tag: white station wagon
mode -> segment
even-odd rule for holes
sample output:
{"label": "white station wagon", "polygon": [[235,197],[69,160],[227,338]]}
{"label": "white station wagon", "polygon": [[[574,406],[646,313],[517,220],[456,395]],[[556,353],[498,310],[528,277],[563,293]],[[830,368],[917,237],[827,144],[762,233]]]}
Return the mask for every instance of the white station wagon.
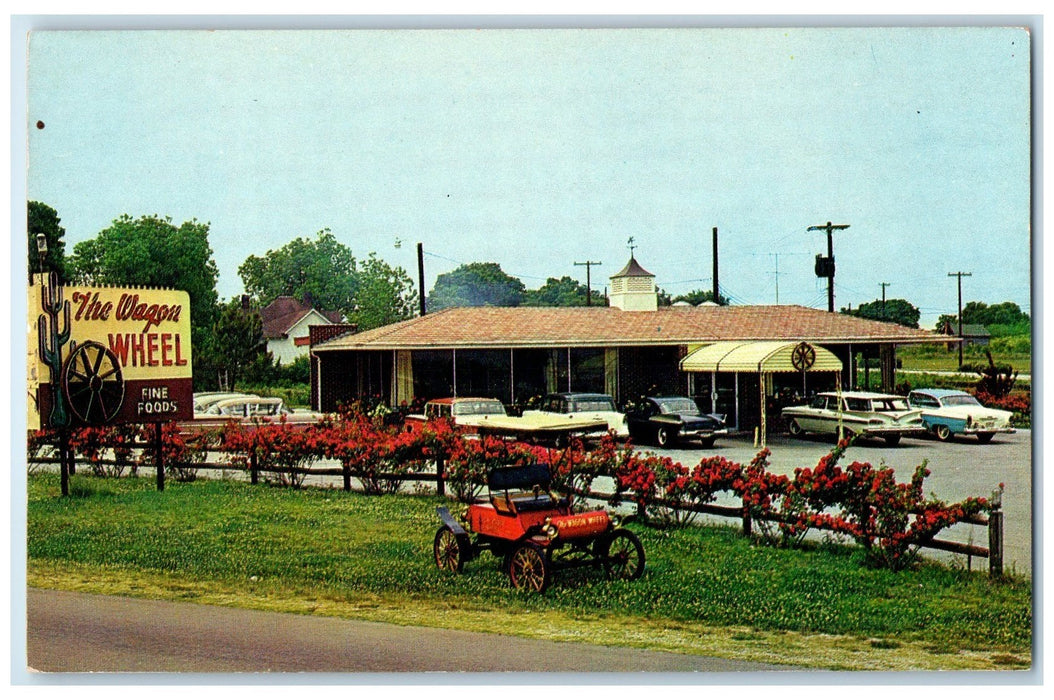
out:
{"label": "white station wagon", "polygon": [[890,445],[896,445],[904,435],[920,435],[926,433],[921,411],[910,406],[905,397],[894,395],[865,392],[825,392],[817,395],[808,406],[786,407],[781,413],[787,422],[790,433],[797,437],[805,433],[838,434],[840,424],[845,437],[855,436],[882,438]]}

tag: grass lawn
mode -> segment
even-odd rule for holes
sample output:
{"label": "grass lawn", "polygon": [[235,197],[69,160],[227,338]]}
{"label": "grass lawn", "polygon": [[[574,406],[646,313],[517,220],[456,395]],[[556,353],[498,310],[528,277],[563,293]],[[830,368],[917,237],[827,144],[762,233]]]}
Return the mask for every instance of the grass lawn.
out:
{"label": "grass lawn", "polygon": [[[954,372],[959,370],[959,357],[957,348],[949,351],[942,345],[906,345],[897,347],[897,358],[901,361],[903,369],[908,370],[936,372]],[[993,349],[993,358],[997,365],[1010,365],[1015,371],[1026,375],[1031,373],[1031,354],[1026,352],[1009,352]],[[988,367],[988,361],[983,349],[978,346],[968,346],[964,352],[964,363],[980,367]],[[972,382],[976,384],[976,375]]]}
{"label": "grass lawn", "polygon": [[1031,580],[991,581],[986,575],[930,565],[899,573],[866,568],[857,549],[822,543],[803,551],[754,545],[731,528],[656,529],[634,524],[648,555],[645,575],[636,582],[607,581],[599,571],[560,571],[544,596],[513,591],[490,553],[466,565],[463,575],[443,575],[431,561],[432,538],[438,526],[436,496],[367,496],[326,489],[293,490],[228,481],[171,482],[158,494],[151,478],[100,479],[82,475],[73,476],[70,498],[60,498],[57,474],[33,474],[28,479],[28,584],[34,586],[188,601],[645,648],[829,669],[907,670],[1022,669],[1031,666]]}

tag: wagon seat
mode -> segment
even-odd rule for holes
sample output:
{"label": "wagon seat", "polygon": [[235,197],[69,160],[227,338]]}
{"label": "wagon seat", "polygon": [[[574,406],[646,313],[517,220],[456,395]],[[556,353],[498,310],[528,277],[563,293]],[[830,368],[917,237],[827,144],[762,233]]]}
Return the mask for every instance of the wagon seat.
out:
{"label": "wagon seat", "polygon": [[514,516],[523,513],[551,510],[566,512],[570,504],[569,497],[558,497],[551,492],[551,475],[548,465],[538,463],[522,466],[493,468],[488,475],[488,483],[490,502],[497,513]]}

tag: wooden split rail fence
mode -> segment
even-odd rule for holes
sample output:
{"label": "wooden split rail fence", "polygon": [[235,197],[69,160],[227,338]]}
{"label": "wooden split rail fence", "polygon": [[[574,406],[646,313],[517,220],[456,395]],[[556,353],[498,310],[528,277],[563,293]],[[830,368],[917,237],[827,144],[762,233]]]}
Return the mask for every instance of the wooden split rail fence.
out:
{"label": "wooden split rail fence", "polygon": [[[988,560],[989,576],[1001,578],[1003,571],[1004,534],[1004,514],[999,509],[986,516],[980,514],[966,517],[962,522],[988,528],[988,547],[936,539],[932,539],[920,546],[924,548],[964,555],[970,560],[974,557]],[[260,467],[255,454],[250,456],[248,465],[225,463],[169,463],[167,467],[199,470],[248,472],[250,483],[257,484],[261,473],[288,474],[303,476],[341,476],[343,490],[351,492],[355,474],[347,467],[306,467],[302,468]],[[753,519],[746,507],[699,504],[680,509],[701,514],[741,520],[744,536],[751,536],[753,529]],[[399,474],[375,474],[375,479],[405,482],[433,482],[438,495],[445,496],[446,479],[443,460],[437,460],[435,472],[411,472]],[[160,440],[149,443],[134,443],[123,447],[157,450],[155,462],[147,467],[165,466],[160,454]],[[615,494],[576,490],[575,495],[593,500],[608,501]],[[62,464],[59,457],[30,457],[29,464]],[[131,466],[131,462],[119,462],[115,460],[96,460],[95,464],[107,466]],[[163,490],[165,468],[157,469],[158,490]],[[68,464],[71,473],[75,472],[76,458]],[[229,452],[220,448],[209,448],[210,452],[220,453]],[[674,505],[660,499],[655,504],[662,506]],[[778,517],[774,515],[765,519],[778,522]]]}

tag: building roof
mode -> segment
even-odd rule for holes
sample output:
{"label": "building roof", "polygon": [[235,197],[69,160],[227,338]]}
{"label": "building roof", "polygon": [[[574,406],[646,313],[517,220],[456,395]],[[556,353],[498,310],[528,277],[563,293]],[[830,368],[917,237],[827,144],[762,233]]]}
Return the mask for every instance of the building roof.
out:
{"label": "building roof", "polygon": [[610,307],[467,307],[452,308],[356,334],[340,336],[313,347],[315,351],[356,350],[391,350],[645,346],[695,345],[734,340],[776,340],[817,343],[882,342],[904,343],[947,342],[947,338],[929,331],[798,306],[764,306],[663,307],[653,311],[625,311]]}
{"label": "building roof", "polygon": [[630,259],[623,269],[611,276],[611,279],[623,277],[652,277],[656,276],[645,270],[635,259],[632,255]]}
{"label": "building roof", "polygon": [[989,337],[992,335],[983,324],[963,324],[962,335],[964,337]]}
{"label": "building roof", "polygon": [[331,323],[339,323],[341,319],[341,312],[329,312],[318,310],[308,304],[289,296],[280,296],[259,311],[263,326],[263,336],[267,339],[277,339],[285,336],[291,328],[313,311],[319,313],[323,318]]}

